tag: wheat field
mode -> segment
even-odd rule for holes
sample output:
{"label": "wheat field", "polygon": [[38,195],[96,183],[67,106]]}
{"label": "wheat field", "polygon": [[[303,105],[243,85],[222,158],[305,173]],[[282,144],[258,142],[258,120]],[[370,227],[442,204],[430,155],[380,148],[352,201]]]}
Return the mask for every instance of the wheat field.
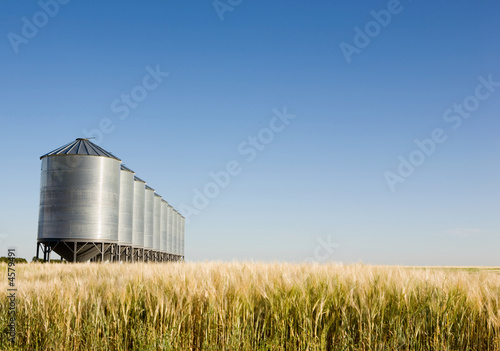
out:
{"label": "wheat field", "polygon": [[17,304],[17,336],[15,344],[11,345],[7,338],[7,265],[1,264],[0,300],[1,350],[500,350],[500,270],[370,266],[364,265],[260,263],[209,263],[138,264],[20,264],[16,266]]}

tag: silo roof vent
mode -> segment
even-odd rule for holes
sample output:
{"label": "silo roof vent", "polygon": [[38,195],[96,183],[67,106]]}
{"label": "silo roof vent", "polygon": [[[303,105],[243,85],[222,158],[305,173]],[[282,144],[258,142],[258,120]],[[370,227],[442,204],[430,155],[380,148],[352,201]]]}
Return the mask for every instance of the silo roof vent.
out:
{"label": "silo roof vent", "polygon": [[69,143],[46,154],[40,157],[40,159],[48,156],[61,155],[86,155],[107,157],[115,159],[121,161],[120,159],[109,152],[103,149],[97,145],[85,138],[78,138],[74,141]]}

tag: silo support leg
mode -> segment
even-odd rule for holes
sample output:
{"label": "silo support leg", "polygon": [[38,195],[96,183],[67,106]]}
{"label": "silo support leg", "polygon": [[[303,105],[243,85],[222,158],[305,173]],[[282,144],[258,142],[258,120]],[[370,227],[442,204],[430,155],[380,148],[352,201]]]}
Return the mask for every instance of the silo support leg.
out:
{"label": "silo support leg", "polygon": [[74,242],[73,249],[73,263],[76,263],[77,262],[76,258],[77,260],[77,242]]}

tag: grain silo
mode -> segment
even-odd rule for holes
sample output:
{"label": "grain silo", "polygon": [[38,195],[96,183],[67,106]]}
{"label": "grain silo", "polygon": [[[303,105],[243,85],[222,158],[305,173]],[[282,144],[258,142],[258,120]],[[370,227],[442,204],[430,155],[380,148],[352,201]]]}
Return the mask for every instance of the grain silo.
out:
{"label": "grain silo", "polygon": [[178,221],[178,214],[176,210],[174,208],[173,213],[172,232],[172,251],[174,255],[174,260],[177,261],[178,259],[178,227],[177,229]]}
{"label": "grain silo", "polygon": [[42,161],[37,256],[39,249],[43,249],[44,260],[50,259],[50,252],[53,251],[68,261],[86,261],[97,256],[102,261],[106,255],[113,257],[115,245],[118,240],[118,227],[120,187],[120,166],[121,160],[88,140],[83,138],[79,138],[72,142],[40,157]]}
{"label": "grain silo", "polygon": [[176,211],[176,229],[177,241],[176,248],[177,260],[180,260],[180,256],[181,252],[180,253],[181,242],[180,219],[181,216],[180,216],[179,212]]}
{"label": "grain silo", "polygon": [[185,236],[185,216],[184,218],[181,214],[181,251],[180,249],[181,255],[181,259],[184,260],[184,254]]}
{"label": "grain silo", "polygon": [[134,178],[134,201],[133,224],[133,261],[141,261],[145,258],[143,256],[144,240],[144,233],[145,203],[145,181],[144,181],[136,176]]}
{"label": "grain silo", "polygon": [[168,220],[168,206],[169,206],[168,202],[164,199],[162,199],[161,204],[161,215],[160,238],[160,249],[162,258],[162,262],[163,261],[167,260],[167,242]]}
{"label": "grain silo", "polygon": [[167,251],[169,255],[169,259],[173,261],[173,208],[170,204],[167,209],[168,213],[167,232]]}
{"label": "grain silo", "polygon": [[182,242],[184,238],[184,236],[182,230],[182,216],[179,212],[179,260],[182,260]]}
{"label": "grain silo", "polygon": [[178,220],[177,226],[178,234],[178,239],[177,250],[179,258],[179,261],[181,258],[181,250],[182,240],[181,221],[181,216],[179,212],[177,212]]}
{"label": "grain silo", "polygon": [[153,230],[153,242],[154,258],[155,262],[159,260],[160,245],[161,227],[161,203],[162,197],[158,194],[154,192],[154,207]]}
{"label": "grain silo", "polygon": [[151,260],[151,252],[153,249],[153,238],[154,216],[154,189],[147,185],[145,187],[145,208],[144,231],[144,245],[146,260]]}
{"label": "grain silo", "polygon": [[[167,261],[180,259],[179,250],[183,246],[178,219],[179,214],[143,180],[135,176],[135,172],[121,164],[120,159],[85,138],[79,138],[72,142],[40,157],[42,161],[39,222],[37,242],[37,259],[42,248],[44,262],[50,259],[51,252],[55,252],[65,260],[74,262],[95,261]],[[171,240],[175,237],[175,243]]]}
{"label": "grain silo", "polygon": [[182,254],[182,232],[181,228],[182,224],[182,217],[179,212],[178,215],[178,250],[179,260],[181,260]]}
{"label": "grain silo", "polygon": [[133,232],[134,192],[134,174],[135,172],[121,164],[120,179],[120,190],[119,213],[118,243],[117,250],[118,260],[130,261],[132,257]]}

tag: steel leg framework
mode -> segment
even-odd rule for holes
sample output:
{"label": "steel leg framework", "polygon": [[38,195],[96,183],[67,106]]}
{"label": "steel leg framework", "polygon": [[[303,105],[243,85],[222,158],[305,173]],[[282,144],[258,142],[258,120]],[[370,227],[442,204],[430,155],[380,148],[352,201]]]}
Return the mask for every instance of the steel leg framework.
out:
{"label": "steel leg framework", "polygon": [[[52,241],[39,241],[37,244],[37,252],[36,257],[38,261],[41,257],[44,262],[50,262],[51,253],[53,252],[59,255],[67,262],[159,262],[171,262],[184,261],[184,256],[170,254],[165,252],[119,244],[115,242],[99,242],[50,240]],[[42,257],[40,255],[41,251]]]}

